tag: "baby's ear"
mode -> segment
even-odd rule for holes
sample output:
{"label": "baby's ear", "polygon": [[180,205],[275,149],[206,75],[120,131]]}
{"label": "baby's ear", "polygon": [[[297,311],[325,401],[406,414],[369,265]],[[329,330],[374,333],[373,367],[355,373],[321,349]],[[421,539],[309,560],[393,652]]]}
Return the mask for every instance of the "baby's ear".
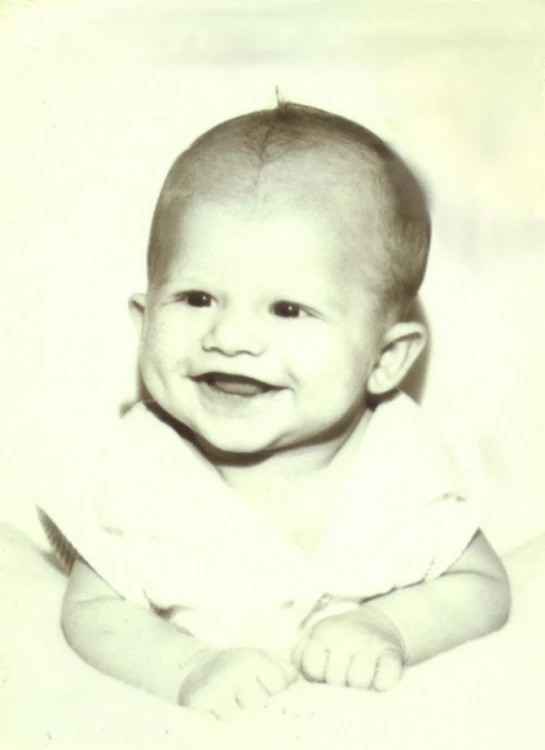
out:
{"label": "baby's ear", "polygon": [[146,295],[143,293],[136,293],[129,300],[129,311],[134,325],[139,335],[141,334],[143,326],[146,306]]}
{"label": "baby's ear", "polygon": [[385,336],[379,359],[367,382],[367,389],[370,394],[381,395],[390,392],[399,386],[425,347],[427,340],[427,334],[425,326],[417,321],[412,322],[400,322],[395,324],[390,328]]}

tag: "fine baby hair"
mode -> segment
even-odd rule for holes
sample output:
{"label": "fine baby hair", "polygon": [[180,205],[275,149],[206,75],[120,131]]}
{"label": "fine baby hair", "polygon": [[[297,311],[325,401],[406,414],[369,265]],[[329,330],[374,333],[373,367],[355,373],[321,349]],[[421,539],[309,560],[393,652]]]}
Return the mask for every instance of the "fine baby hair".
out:
{"label": "fine baby hair", "polygon": [[252,203],[260,211],[301,203],[314,206],[328,206],[341,217],[353,223],[358,218],[361,237],[355,238],[365,249],[365,261],[370,279],[385,300],[404,306],[417,294],[425,272],[431,236],[431,223],[425,194],[417,179],[401,157],[380,138],[360,124],[335,114],[301,104],[279,101],[276,108],[253,112],[225,121],[203,134],[175,160],[163,185],[153,219],[148,252],[148,275],[152,284],[169,245],[169,229],[173,217],[178,216],[195,199],[236,205]]}

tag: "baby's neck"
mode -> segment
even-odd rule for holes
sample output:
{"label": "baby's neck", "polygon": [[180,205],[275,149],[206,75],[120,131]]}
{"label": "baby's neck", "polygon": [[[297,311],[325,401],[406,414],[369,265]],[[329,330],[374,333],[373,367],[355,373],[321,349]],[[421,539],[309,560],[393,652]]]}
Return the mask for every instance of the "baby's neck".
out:
{"label": "baby's neck", "polygon": [[248,462],[232,462],[216,465],[225,481],[241,501],[258,514],[284,537],[307,553],[313,553],[326,533],[342,496],[342,488],[370,417],[370,413],[365,415],[335,451],[317,453],[301,451],[294,455],[278,453]]}
{"label": "baby's neck", "polygon": [[320,480],[332,466],[342,464],[349,460],[367,426],[371,415],[371,411],[366,411],[362,417],[344,433],[343,438],[323,445],[309,444],[290,449],[254,456],[236,456],[214,462],[217,469],[226,482],[235,489],[241,489],[262,486],[284,485],[288,482],[299,485],[311,484],[316,480]]}

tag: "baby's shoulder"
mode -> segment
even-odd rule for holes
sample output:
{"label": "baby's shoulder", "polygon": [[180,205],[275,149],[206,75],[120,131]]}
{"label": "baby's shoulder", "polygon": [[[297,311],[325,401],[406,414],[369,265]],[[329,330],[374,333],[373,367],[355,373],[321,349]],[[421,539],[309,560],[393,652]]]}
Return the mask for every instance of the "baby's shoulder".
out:
{"label": "baby's shoulder", "polygon": [[405,509],[410,508],[417,509],[421,505],[448,494],[466,496],[465,483],[457,462],[436,428],[423,409],[408,396],[397,391],[377,407],[364,434],[350,470],[348,488],[363,497],[372,498],[381,505],[399,505]]}

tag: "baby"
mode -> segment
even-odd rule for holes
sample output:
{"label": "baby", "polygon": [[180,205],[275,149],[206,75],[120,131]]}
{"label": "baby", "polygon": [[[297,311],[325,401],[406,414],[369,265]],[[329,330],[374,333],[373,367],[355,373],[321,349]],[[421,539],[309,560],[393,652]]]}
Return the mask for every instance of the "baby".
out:
{"label": "baby", "polygon": [[305,106],[281,102],[275,109],[243,115],[207,131],[174,162],[160,195],[150,234],[147,294],[134,294],[129,305],[140,336],[140,367],[148,398],[122,419],[92,479],[77,479],[40,511],[48,536],[71,571],[61,618],[67,640],[84,659],[104,672],[180,704],[224,717],[263,703],[298,679],[382,691],[395,686],[405,667],[503,626],[508,616],[511,595],[504,568],[479,528],[479,519],[447,454],[434,438],[417,405],[397,389],[426,344],[426,329],[408,315],[424,275],[430,241],[430,222],[424,193],[403,160],[375,135],[348,119]]}

